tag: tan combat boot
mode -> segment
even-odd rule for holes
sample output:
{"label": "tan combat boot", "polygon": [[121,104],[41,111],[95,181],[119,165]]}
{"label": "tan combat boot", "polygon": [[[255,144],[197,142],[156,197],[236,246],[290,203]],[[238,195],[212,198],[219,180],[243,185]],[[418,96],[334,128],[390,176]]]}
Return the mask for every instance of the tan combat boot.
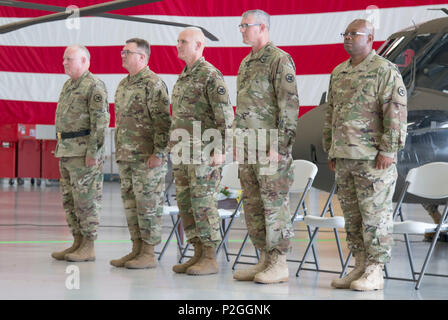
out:
{"label": "tan combat boot", "polygon": [[91,240],[85,237],[83,237],[80,247],[75,251],[71,253],[65,255],[65,260],[70,261],[78,262],[89,261],[94,261],[95,259],[94,244],[94,240]]}
{"label": "tan combat boot", "polygon": [[269,284],[284,282],[288,281],[289,277],[289,273],[288,266],[286,260],[286,254],[281,254],[275,250],[267,254],[268,263],[268,267],[264,270],[256,274],[253,281],[258,283]]}
{"label": "tan combat boot", "polygon": [[[436,208],[435,211],[429,212],[428,212],[432,219],[435,224],[439,224],[442,217],[441,213]],[[424,240],[422,241],[432,242],[433,238],[435,234],[434,232],[424,233]]]}
{"label": "tan combat boot", "polygon": [[366,268],[365,272],[359,279],[352,282],[350,286],[350,289],[358,291],[366,291],[381,290],[384,288],[383,269],[384,264],[374,263],[369,263]]}
{"label": "tan combat boot", "polygon": [[253,281],[256,274],[263,271],[268,267],[268,263],[266,251],[264,250],[260,250],[260,258],[257,264],[247,269],[237,270],[235,272],[233,276],[234,279],[242,281]]}
{"label": "tan combat boot", "polygon": [[194,249],[194,256],[185,262],[186,263],[174,265],[172,269],[175,273],[185,273],[187,269],[197,263],[202,255],[202,249],[203,247],[201,243],[195,243],[194,245],[193,243]]}
{"label": "tan combat boot", "polygon": [[141,249],[138,255],[133,259],[126,262],[124,266],[129,269],[139,269],[154,268],[157,266],[157,262],[155,256],[154,249],[154,245],[151,245],[143,241],[142,240],[142,244]]}
{"label": "tan combat boot", "polygon": [[186,270],[186,274],[193,275],[201,275],[216,274],[219,270],[218,265],[216,259],[216,249],[213,247],[203,245],[202,254],[197,263],[191,266]]}
{"label": "tan combat boot", "polygon": [[75,235],[74,236],[74,241],[71,247],[68,248],[62,251],[57,252],[53,252],[51,255],[54,259],[59,260],[65,260],[65,255],[69,253],[71,253],[78,249],[81,244],[83,238],[81,234],[77,234]]}
{"label": "tan combat boot", "polygon": [[331,286],[334,288],[343,289],[349,289],[352,282],[359,279],[364,273],[365,272],[366,264],[366,256],[365,252],[362,252],[355,255],[355,266],[353,270],[347,274],[342,278],[335,279],[331,282]]}
{"label": "tan combat boot", "polygon": [[140,253],[142,245],[142,241],[141,239],[137,239],[132,241],[133,242],[132,251],[128,254],[119,259],[115,259],[110,261],[110,265],[117,267],[124,267],[125,263],[128,261],[133,259]]}

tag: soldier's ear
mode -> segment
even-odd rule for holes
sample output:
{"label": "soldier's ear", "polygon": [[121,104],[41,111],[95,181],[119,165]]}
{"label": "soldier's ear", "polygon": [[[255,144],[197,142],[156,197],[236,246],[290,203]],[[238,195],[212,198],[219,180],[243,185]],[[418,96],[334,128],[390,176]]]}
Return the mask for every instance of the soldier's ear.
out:
{"label": "soldier's ear", "polygon": [[202,45],[201,41],[195,41],[195,49],[196,51],[200,51],[202,47]]}

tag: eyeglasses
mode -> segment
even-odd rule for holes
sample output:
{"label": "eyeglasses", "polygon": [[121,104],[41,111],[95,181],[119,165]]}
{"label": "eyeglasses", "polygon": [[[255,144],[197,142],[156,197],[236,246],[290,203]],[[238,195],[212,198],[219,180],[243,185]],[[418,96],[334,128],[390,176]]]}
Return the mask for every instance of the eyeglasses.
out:
{"label": "eyeglasses", "polygon": [[130,51],[131,50],[123,50],[119,53],[122,55],[127,56],[130,54],[137,54],[144,55],[143,53]]}
{"label": "eyeglasses", "polygon": [[369,35],[369,33],[357,32],[347,32],[339,34],[344,38],[348,36],[352,38],[358,35]]}
{"label": "eyeglasses", "polygon": [[258,26],[262,25],[260,23],[254,24],[250,24],[244,23],[246,24],[242,24],[238,25],[239,29],[241,29],[246,30],[248,27],[253,26]]}

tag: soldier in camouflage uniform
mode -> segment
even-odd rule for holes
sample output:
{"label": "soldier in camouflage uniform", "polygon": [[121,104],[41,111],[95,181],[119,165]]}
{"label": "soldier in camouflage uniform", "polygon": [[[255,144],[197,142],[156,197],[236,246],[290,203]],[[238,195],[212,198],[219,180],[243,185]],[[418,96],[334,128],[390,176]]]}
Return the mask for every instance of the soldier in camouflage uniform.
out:
{"label": "soldier in camouflage uniform", "polygon": [[121,184],[121,192],[128,226],[133,246],[131,253],[119,259],[109,261],[114,266],[134,269],[151,268],[156,267],[154,247],[161,242],[163,199],[165,188],[165,178],[167,171],[167,155],[166,150],[171,122],[169,98],[167,88],[163,80],[147,67],[150,54],[150,47],[146,40],[134,38],[126,41],[126,45],[121,53],[123,66],[129,71],[129,75],[120,82],[115,95],[115,146]]}
{"label": "soldier in camouflage uniform", "polygon": [[187,241],[194,245],[194,257],[182,264],[173,266],[173,272],[194,275],[214,274],[218,272],[218,266],[216,260],[216,248],[221,240],[219,225],[220,221],[217,209],[217,191],[220,180],[221,166],[226,155],[220,150],[215,150],[210,159],[192,158],[199,149],[199,156],[204,144],[201,139],[193,139],[195,122],[200,129],[201,136],[207,130],[216,129],[220,139],[224,141],[225,131],[232,127],[234,116],[233,110],[228,95],[228,91],[221,72],[205,60],[202,55],[205,45],[205,38],[201,30],[197,28],[187,28],[179,34],[177,47],[179,58],[186,62],[186,66],[180,75],[173,89],[172,95],[173,113],[173,120],[171,130],[171,147],[176,143],[173,139],[180,131],[185,132],[188,138],[187,149],[193,152],[182,153],[180,163],[175,163],[174,147],[171,148],[173,163],[173,171],[176,187],[176,197]]}
{"label": "soldier in camouflage uniform", "polygon": [[355,267],[346,277],[332,281],[332,286],[336,288],[349,288],[362,291],[382,289],[384,282],[382,274],[383,265],[390,261],[393,242],[392,199],[397,178],[396,161],[396,153],[404,147],[406,136],[407,110],[407,96],[400,72],[394,64],[376,54],[372,47],[374,36],[373,26],[367,20],[355,20],[347,28],[344,34],[344,46],[351,58],[337,66],[331,76],[328,97],[328,105],[323,133],[323,148],[329,155],[329,169],[335,171],[338,188],[338,197],[344,214],[348,245],[356,260]]}
{"label": "soldier in camouflage uniform", "polygon": [[95,259],[94,246],[94,241],[97,237],[98,218],[101,208],[103,181],[104,147],[105,132],[109,124],[109,114],[106,88],[104,83],[89,72],[90,54],[84,46],[75,45],[66,48],[63,59],[64,71],[71,78],[65,82],[59,98],[56,112],[55,125],[58,139],[55,156],[59,158],[60,180],[64,208],[68,224],[75,240],[71,247],[60,252],[52,252],[52,257],[58,260],[79,261],[90,261]]}
{"label": "soldier in camouflage uniform", "polygon": [[237,79],[237,102],[235,128],[243,132],[254,130],[258,133],[260,129],[275,130],[278,134],[278,148],[267,142],[268,157],[278,168],[269,174],[263,174],[262,170],[267,166],[259,161],[254,164],[248,162],[250,142],[244,147],[244,163],[239,164],[239,175],[243,191],[243,200],[246,223],[251,241],[260,252],[260,261],[249,269],[237,270],[234,275],[234,279],[245,281],[253,281],[261,283],[275,283],[287,281],[289,276],[286,254],[290,249],[290,239],[294,235],[289,208],[289,188],[293,181],[293,165],[291,153],[296,133],[299,108],[299,101],[297,89],[295,65],[290,55],[275,46],[269,39],[269,15],[261,10],[250,10],[243,14],[240,28],[243,38],[243,42],[252,46],[252,51],[241,63]]}

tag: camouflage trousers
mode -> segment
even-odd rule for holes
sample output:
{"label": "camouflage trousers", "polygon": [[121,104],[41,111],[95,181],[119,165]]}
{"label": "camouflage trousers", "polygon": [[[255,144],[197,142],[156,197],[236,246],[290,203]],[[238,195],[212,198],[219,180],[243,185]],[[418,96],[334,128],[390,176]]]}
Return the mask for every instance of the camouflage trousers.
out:
{"label": "camouflage trousers", "polygon": [[375,161],[341,159],[337,159],[336,164],[336,181],[338,188],[337,193],[345,219],[345,227],[347,234],[347,240],[348,246],[354,255],[361,252],[366,252],[369,261],[384,264],[390,261],[393,242],[392,231],[393,233],[393,209],[392,198],[395,188],[397,176],[397,172],[395,164],[384,170],[375,169]]}
{"label": "camouflage trousers", "polygon": [[101,210],[102,193],[103,185],[103,159],[97,166],[89,167],[85,167],[85,157],[62,157],[59,161],[60,177],[60,183],[62,194],[62,199],[68,225],[73,235],[80,235],[94,241],[97,237],[97,228],[99,224],[99,214]]}
{"label": "camouflage trousers", "polygon": [[221,240],[221,235],[219,226],[220,220],[217,208],[217,199],[216,197],[220,180],[221,171],[220,167],[213,167],[207,164],[182,164],[178,165],[173,165],[173,175],[175,179],[176,189],[176,198],[179,209],[181,219],[188,243],[201,243],[207,246],[217,247]]}
{"label": "camouflage trousers", "polygon": [[121,186],[121,195],[123,202],[128,228],[130,233],[131,240],[141,239],[151,245],[158,245],[161,241],[163,205],[163,200],[165,189],[165,177],[167,173],[167,162],[165,158],[161,166],[154,168],[147,168],[145,161],[136,161],[130,162],[122,161],[118,162],[118,166]]}
{"label": "camouflage trousers", "polygon": [[251,240],[255,247],[259,249],[266,249],[268,253],[275,249],[281,253],[287,253],[290,249],[290,238],[294,236],[291,220],[292,217],[289,208],[289,189],[293,181],[293,166],[292,157],[287,158],[278,163],[278,168],[274,174],[270,175],[260,175],[261,164],[239,164],[239,176],[243,192],[243,203],[247,228]]}

